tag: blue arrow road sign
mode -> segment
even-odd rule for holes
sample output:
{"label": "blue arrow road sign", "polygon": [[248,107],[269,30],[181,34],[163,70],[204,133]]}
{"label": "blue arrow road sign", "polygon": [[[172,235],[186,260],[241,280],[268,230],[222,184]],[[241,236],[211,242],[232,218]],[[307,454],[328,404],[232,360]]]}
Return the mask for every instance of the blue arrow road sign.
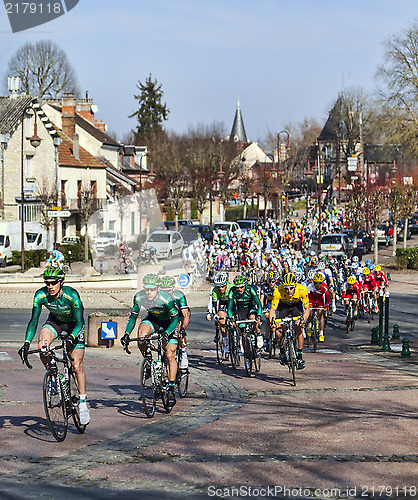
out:
{"label": "blue arrow road sign", "polygon": [[117,337],[117,323],[115,322],[101,322],[101,339],[116,339]]}
{"label": "blue arrow road sign", "polygon": [[191,279],[189,275],[190,274],[184,273],[180,275],[178,279],[178,283],[180,287],[185,288],[190,285]]}

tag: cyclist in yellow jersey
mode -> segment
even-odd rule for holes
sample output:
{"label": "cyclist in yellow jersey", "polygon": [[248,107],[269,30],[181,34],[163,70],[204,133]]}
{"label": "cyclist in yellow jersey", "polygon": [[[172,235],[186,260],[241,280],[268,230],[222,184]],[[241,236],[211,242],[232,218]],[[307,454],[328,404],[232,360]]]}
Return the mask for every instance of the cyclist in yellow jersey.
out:
{"label": "cyclist in yellow jersey", "polygon": [[[299,319],[295,321],[295,329],[297,348],[298,369],[302,369],[306,366],[302,356],[303,344],[302,325],[308,320],[311,311],[309,301],[308,289],[303,285],[297,283],[293,273],[288,273],[284,276],[283,283],[274,290],[269,316],[270,323],[273,324],[276,317],[276,311],[277,309],[279,320],[289,316],[295,317],[302,316],[302,323]],[[287,362],[284,348],[282,344],[283,340],[283,328],[281,323],[278,323],[276,334],[277,341],[280,348],[280,353],[279,360],[284,366]]]}

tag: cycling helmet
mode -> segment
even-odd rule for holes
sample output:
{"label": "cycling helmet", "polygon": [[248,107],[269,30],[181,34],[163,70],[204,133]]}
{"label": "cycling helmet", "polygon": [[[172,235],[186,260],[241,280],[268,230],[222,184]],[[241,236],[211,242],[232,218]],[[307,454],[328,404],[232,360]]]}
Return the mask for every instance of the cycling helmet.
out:
{"label": "cycling helmet", "polygon": [[53,247],[49,247],[48,250],[49,253],[53,252],[54,248]]}
{"label": "cycling helmet", "polygon": [[161,278],[160,283],[160,287],[164,289],[170,289],[175,287],[176,282],[174,277],[170,276],[165,276]]}
{"label": "cycling helmet", "polygon": [[370,269],[367,267],[363,268],[363,271],[362,271],[365,276],[369,275],[370,273]]}
{"label": "cycling helmet", "polygon": [[319,258],[321,261],[325,261],[327,258],[326,254],[321,253],[319,256]]}
{"label": "cycling helmet", "polygon": [[366,259],[365,261],[365,265],[368,266],[371,262],[371,260],[370,259]]}
{"label": "cycling helmet", "polygon": [[315,273],[315,276],[314,274],[313,279],[314,283],[322,283],[324,281],[324,277],[322,273]]}
{"label": "cycling helmet", "polygon": [[295,278],[297,282],[297,283],[301,283],[304,279],[304,277],[303,273],[299,272],[296,272],[295,274]]}
{"label": "cycling helmet", "polygon": [[357,270],[360,266],[359,267],[359,263],[355,262],[356,263],[353,263],[351,267],[352,267],[353,270]]}
{"label": "cycling helmet", "polygon": [[379,265],[377,265],[374,267],[374,271],[379,272],[382,270],[381,266]]}
{"label": "cycling helmet", "polygon": [[275,281],[277,280],[277,276],[275,272],[274,271],[270,271],[267,277],[267,281]]}
{"label": "cycling helmet", "polygon": [[354,263],[358,263],[359,261],[359,257],[356,255],[352,257],[352,262]]}
{"label": "cycling helmet", "polygon": [[283,281],[283,285],[286,286],[294,286],[298,283],[296,283],[295,275],[292,273],[288,273],[284,276]]}
{"label": "cycling helmet", "polygon": [[374,269],[374,264],[372,263],[371,262],[368,266],[369,269],[372,270]]}
{"label": "cycling helmet", "polygon": [[219,272],[214,278],[214,284],[217,286],[223,286],[227,284],[228,280],[228,274],[225,272]]}
{"label": "cycling helmet", "polygon": [[313,280],[313,276],[314,277],[316,273],[315,270],[311,270],[309,271],[307,276],[309,280]]}
{"label": "cycling helmet", "polygon": [[62,281],[65,279],[65,275],[64,271],[58,268],[49,268],[44,271],[43,276],[44,280],[52,279],[56,279],[60,281]]}
{"label": "cycling helmet", "polygon": [[156,274],[148,274],[144,276],[143,281],[143,287],[146,288],[155,288],[159,286],[161,282],[161,281],[160,277]]}
{"label": "cycling helmet", "polygon": [[347,279],[347,283],[352,285],[353,284],[357,281],[356,280],[354,276],[349,276]]}
{"label": "cycling helmet", "polygon": [[247,283],[247,279],[242,275],[238,275],[234,278],[233,283],[236,286],[244,285]]}
{"label": "cycling helmet", "polygon": [[319,270],[324,270],[326,267],[325,263],[323,262],[319,262],[318,267]]}

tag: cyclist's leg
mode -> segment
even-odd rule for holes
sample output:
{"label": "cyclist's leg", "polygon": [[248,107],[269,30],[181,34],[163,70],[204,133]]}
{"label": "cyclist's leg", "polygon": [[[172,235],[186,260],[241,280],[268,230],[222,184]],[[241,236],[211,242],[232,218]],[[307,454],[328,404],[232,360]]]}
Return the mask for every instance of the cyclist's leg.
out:
{"label": "cyclist's leg", "polygon": [[[57,336],[57,332],[50,326],[45,325],[41,328],[40,332],[38,344],[38,348],[40,349],[44,346],[49,346]],[[50,355],[43,355],[41,352],[40,357],[42,362],[47,370],[49,367]]]}
{"label": "cyclist's leg", "polygon": [[169,381],[174,383],[176,379],[177,371],[176,351],[177,347],[177,339],[171,339],[166,346],[166,353],[168,361],[168,373]]}
{"label": "cyclist's leg", "polygon": [[84,348],[77,348],[77,346],[70,354],[74,361],[72,361],[72,366],[77,380],[77,384],[80,395],[86,395],[86,375],[83,366],[83,361],[85,350]]}
{"label": "cyclist's leg", "polygon": [[[146,318],[140,323],[138,330],[138,338],[142,338],[155,332],[156,330],[155,326]],[[138,342],[138,349],[141,351],[142,355],[145,355],[146,349],[146,345],[142,342]]]}

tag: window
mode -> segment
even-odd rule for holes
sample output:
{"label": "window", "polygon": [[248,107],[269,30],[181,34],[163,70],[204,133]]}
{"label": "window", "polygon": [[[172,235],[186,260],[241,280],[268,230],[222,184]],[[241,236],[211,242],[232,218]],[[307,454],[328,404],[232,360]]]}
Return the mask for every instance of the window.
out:
{"label": "window", "polygon": [[66,188],[66,186],[67,180],[61,180],[61,207],[67,207]]}
{"label": "window", "polygon": [[116,222],[115,220],[111,220],[110,222],[109,220],[109,230],[111,231],[115,230],[115,222]]}
{"label": "window", "polygon": [[131,235],[135,235],[135,212],[131,212]]}
{"label": "window", "polygon": [[31,178],[32,176],[32,160],[33,156],[31,155],[26,155],[25,164],[25,177],[27,178]]}
{"label": "window", "polygon": [[[24,205],[24,221],[27,222],[38,222],[42,220],[41,204],[32,204],[28,205]],[[21,206],[19,203],[19,220],[21,220]]]}
{"label": "window", "polygon": [[5,246],[6,248],[10,246],[10,237],[8,236],[6,236]]}

